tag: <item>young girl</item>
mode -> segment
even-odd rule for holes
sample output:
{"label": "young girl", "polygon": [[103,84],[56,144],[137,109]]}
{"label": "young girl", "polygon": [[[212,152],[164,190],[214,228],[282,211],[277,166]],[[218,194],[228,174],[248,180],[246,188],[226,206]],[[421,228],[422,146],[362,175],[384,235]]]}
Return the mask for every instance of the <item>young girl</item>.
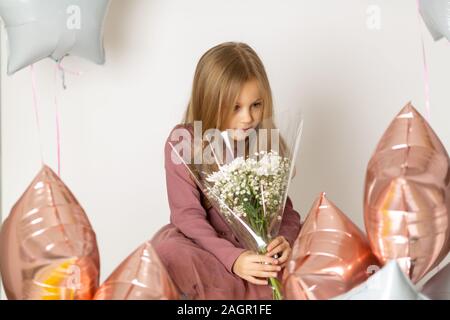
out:
{"label": "young girl", "polygon": [[[271,91],[264,67],[260,59],[251,47],[243,43],[228,42],[218,45],[207,51],[201,58],[196,69],[190,101],[182,124],[175,126],[165,143],[165,161],[167,192],[170,209],[170,222],[156,233],[152,240],[153,246],[173,281],[185,298],[192,299],[272,299],[272,289],[268,283],[268,277],[277,277],[281,281],[282,272],[291,254],[291,248],[300,230],[300,216],[293,208],[292,202],[288,196],[278,236],[270,242],[265,255],[258,254],[242,247],[221,215],[210,203],[197,185],[184,164],[177,164],[173,162],[171,144],[179,142],[171,136],[175,130],[185,129],[193,138],[193,121],[201,121],[203,132],[213,127],[222,130],[231,129],[257,129],[263,118],[272,115],[272,100]],[[238,135],[231,137],[236,140],[246,139],[244,131],[243,136]]]}

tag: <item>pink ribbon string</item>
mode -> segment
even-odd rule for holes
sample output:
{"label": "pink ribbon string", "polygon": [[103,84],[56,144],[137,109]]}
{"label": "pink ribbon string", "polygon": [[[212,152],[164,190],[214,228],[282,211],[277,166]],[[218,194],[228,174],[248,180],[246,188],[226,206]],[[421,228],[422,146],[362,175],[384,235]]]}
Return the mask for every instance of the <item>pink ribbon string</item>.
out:
{"label": "pink ribbon string", "polygon": [[35,118],[37,127],[39,144],[40,148],[41,164],[43,167],[44,163],[43,149],[42,142],[41,128],[40,125],[39,112],[37,94],[36,76],[35,74],[34,65],[32,64],[30,65],[31,81],[32,89],[33,105],[35,114]]}
{"label": "pink ribbon string", "polygon": [[430,95],[430,90],[429,69],[427,59],[423,34],[422,30],[420,29],[421,25],[420,4],[419,0],[416,1],[417,5],[417,10],[418,18],[420,33],[422,50],[422,54],[424,73],[424,82],[425,96],[426,114],[426,118],[429,123],[431,119]]}
{"label": "pink ribbon string", "polygon": [[[57,74],[60,70],[61,74],[62,85],[65,90],[67,88],[65,82],[65,74],[66,72],[73,75],[81,75],[81,72],[69,70],[62,66],[61,62],[57,62],[55,67],[54,78],[54,88],[55,92],[54,99],[55,112],[56,128],[57,150],[58,177],[61,177],[61,125],[60,108],[59,108],[57,88]],[[30,66],[32,88],[33,104],[34,109],[39,141],[41,158],[41,163],[43,167],[44,164],[44,158],[42,142],[41,125],[40,126],[39,111],[37,93],[37,86],[36,75],[33,63]]]}
{"label": "pink ribbon string", "polygon": [[65,81],[65,74],[67,73],[73,75],[78,76],[82,75],[82,72],[69,69],[63,66],[61,61],[57,63],[57,69],[60,70],[61,73],[62,85],[64,89],[68,89],[67,88]]}
{"label": "pink ribbon string", "polygon": [[58,176],[61,177],[61,146],[60,125],[60,114],[58,101],[57,94],[57,73],[59,69],[57,64],[55,65],[54,76],[54,99],[56,127],[57,150],[57,156],[58,172]]}
{"label": "pink ribbon string", "polygon": [[431,118],[430,96],[430,85],[429,74],[429,70],[427,62],[427,58],[426,54],[424,41],[422,36],[421,43],[422,41],[422,52],[424,71],[424,77],[425,97],[426,111],[427,121],[430,122]]}
{"label": "pink ribbon string", "polygon": [[56,121],[56,127],[57,149],[58,172],[58,176],[61,177],[61,133],[60,135],[61,129],[61,124],[60,109],[58,101],[57,77],[58,70],[60,72],[63,89],[67,89],[65,81],[65,73],[67,73],[78,76],[82,74],[81,72],[75,71],[70,70],[62,66],[61,61],[55,64],[54,77],[54,91],[55,89],[54,101]]}

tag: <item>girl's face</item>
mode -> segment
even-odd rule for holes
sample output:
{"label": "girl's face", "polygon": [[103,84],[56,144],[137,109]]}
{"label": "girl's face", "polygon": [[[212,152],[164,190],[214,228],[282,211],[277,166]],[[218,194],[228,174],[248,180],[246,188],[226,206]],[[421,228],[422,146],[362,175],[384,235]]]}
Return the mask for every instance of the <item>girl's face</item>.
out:
{"label": "girl's face", "polygon": [[250,129],[255,129],[262,120],[263,110],[263,104],[257,80],[255,79],[246,82],[243,86],[240,92],[235,106],[233,106],[228,118],[225,122],[225,129],[233,129],[231,135],[234,140],[242,140],[247,137]]}

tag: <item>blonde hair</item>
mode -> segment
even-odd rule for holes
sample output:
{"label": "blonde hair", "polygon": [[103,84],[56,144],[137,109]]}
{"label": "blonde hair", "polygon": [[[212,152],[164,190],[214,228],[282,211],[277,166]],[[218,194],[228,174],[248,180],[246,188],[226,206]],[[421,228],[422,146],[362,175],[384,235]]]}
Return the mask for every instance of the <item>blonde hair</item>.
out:
{"label": "blonde hair", "polygon": [[[244,83],[251,80],[256,79],[262,96],[263,110],[262,118],[263,120],[258,128],[275,129],[273,121],[273,101],[271,89],[263,63],[255,51],[247,44],[240,42],[226,42],[213,47],[203,54],[198,63],[195,72],[190,100],[182,121],[184,125],[192,124],[196,121],[202,121],[202,135],[209,129],[216,128],[222,131],[226,129],[223,126],[234,106]],[[284,154],[288,151],[284,142],[280,136],[280,154]]]}
{"label": "blonde hair", "polygon": [[[196,121],[202,121],[202,137],[206,130],[215,128],[224,131],[224,123],[235,105],[242,87],[248,81],[255,79],[258,84],[261,94],[263,110],[262,120],[257,129],[276,129],[273,120],[273,101],[272,94],[266,71],[262,62],[255,51],[247,44],[240,42],[225,42],[213,47],[203,54],[198,63],[195,72],[190,100],[181,124],[192,125]],[[279,154],[287,156],[289,151],[283,139],[279,137]],[[268,136],[268,145],[272,144]]]}
{"label": "blonde hair", "polygon": [[249,80],[256,79],[258,83],[262,96],[264,108],[263,114],[263,118],[271,117],[273,105],[271,90],[266,72],[261,60],[253,49],[245,43],[235,42],[227,42],[215,46],[207,51],[200,59],[197,66],[193,82],[191,97],[183,120],[184,124],[192,123],[195,121],[202,121],[203,132],[211,128],[217,128],[224,131],[223,125],[224,119],[226,119],[237,99],[243,84]]}

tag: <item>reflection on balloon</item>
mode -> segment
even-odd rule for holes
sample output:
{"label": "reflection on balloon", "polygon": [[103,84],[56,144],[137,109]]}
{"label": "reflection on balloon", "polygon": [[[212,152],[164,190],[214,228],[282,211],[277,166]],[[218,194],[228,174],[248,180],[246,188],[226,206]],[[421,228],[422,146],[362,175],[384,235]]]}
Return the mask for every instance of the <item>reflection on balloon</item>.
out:
{"label": "reflection on balloon", "polygon": [[283,282],[285,290],[284,295],[287,300],[294,299],[298,300],[309,299],[328,299],[346,292],[367,279],[373,271],[378,268],[379,262],[372,253],[363,232],[330,201],[322,193],[314,203],[302,227],[299,235],[294,244],[291,257],[283,274]]}
{"label": "reflection on balloon", "polygon": [[426,297],[417,292],[414,286],[399,267],[398,263],[394,260],[392,260],[368,279],[368,280],[345,294],[334,298],[334,300],[428,300]]}
{"label": "reflection on balloon", "polygon": [[450,300],[450,263],[447,266],[438,272],[431,278],[426,282],[422,289],[422,293],[431,299],[436,300]]}
{"label": "reflection on balloon", "polygon": [[61,61],[66,55],[70,54],[90,60],[98,64],[103,64],[105,60],[103,44],[103,23],[110,0],[0,0],[0,15],[4,22],[8,37],[8,74],[10,75],[23,68],[45,58],[49,57],[56,61]]}
{"label": "reflection on balloon", "polygon": [[404,272],[416,283],[445,257],[449,250],[450,226],[450,200],[449,157],[442,143],[425,120],[409,102],[400,112],[391,123],[381,139],[368,165],[365,186],[364,208],[365,224],[370,243],[373,251],[383,264],[392,259],[396,259]]}
{"label": "reflection on balloon", "polygon": [[11,213],[5,221],[0,233],[0,268],[5,291],[9,299],[57,300],[66,299],[91,299],[98,287],[99,275],[99,256],[95,234],[82,208],[68,188],[48,166],[44,166],[12,209]]}
{"label": "reflection on balloon", "polygon": [[96,300],[176,300],[180,299],[178,291],[153,248],[150,242],[146,242],[136,250],[123,262],[118,267],[98,290],[94,298]]}

